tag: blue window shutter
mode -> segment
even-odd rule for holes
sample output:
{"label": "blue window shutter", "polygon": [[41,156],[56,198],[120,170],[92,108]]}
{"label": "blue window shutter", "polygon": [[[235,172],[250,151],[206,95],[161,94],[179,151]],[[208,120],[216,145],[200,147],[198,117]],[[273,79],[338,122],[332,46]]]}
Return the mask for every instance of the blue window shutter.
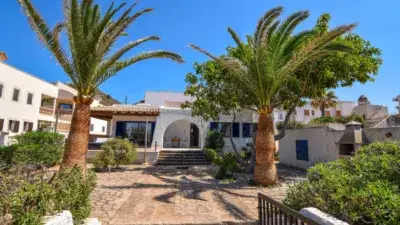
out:
{"label": "blue window shutter", "polygon": [[211,122],[210,125],[210,131],[212,131],[218,129],[217,124],[216,122]]}
{"label": "blue window shutter", "polygon": [[309,161],[308,143],[308,140],[296,140],[296,159],[298,160]]}
{"label": "blue window shutter", "polygon": [[123,138],[125,137],[126,129],[126,123],[121,121],[118,121],[116,124],[116,132],[115,136],[117,137],[121,137]]}
{"label": "blue window shutter", "polygon": [[232,130],[233,130],[232,137],[240,137],[239,130],[239,123],[233,123]]}
{"label": "blue window shutter", "polygon": [[250,124],[248,123],[242,123],[242,137],[246,137],[245,138],[251,137],[250,130]]}

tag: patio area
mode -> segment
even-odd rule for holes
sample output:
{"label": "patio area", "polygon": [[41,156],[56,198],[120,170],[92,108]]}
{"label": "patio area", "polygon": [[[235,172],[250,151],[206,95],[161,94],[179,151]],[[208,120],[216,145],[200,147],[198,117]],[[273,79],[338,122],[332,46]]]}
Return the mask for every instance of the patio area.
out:
{"label": "patio area", "polygon": [[104,225],[155,224],[220,224],[224,223],[235,224],[254,224],[258,217],[257,204],[257,193],[261,192],[281,201],[285,196],[288,188],[288,184],[304,177],[304,172],[279,166],[280,176],[280,184],[272,188],[253,187],[248,185],[246,179],[238,179],[232,183],[227,183],[214,179],[211,175],[213,171],[213,166],[197,166],[186,169],[178,169],[174,166],[157,167],[133,165],[128,167],[125,171],[108,173],[98,173],[98,184],[92,195],[92,217],[97,217]]}

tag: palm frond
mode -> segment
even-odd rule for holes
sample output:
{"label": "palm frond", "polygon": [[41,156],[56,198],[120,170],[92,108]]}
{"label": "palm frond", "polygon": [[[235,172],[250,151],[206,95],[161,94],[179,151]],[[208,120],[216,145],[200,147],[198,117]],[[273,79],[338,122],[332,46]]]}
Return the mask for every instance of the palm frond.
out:
{"label": "palm frond", "polygon": [[138,62],[149,59],[161,58],[166,59],[170,59],[178,63],[183,63],[184,61],[182,57],[178,54],[172,52],[161,50],[157,50],[159,51],[153,51],[141,53],[138,54],[129,59],[115,62],[106,72],[102,74],[98,74],[95,81],[96,87],[102,83],[106,80],[113,76],[120,71]]}

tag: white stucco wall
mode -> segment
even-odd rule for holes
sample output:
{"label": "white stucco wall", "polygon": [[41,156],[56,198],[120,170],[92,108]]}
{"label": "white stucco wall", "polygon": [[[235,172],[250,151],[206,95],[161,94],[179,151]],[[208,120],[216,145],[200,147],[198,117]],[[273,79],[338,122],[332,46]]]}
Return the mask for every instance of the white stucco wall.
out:
{"label": "white stucco wall", "polygon": [[[32,122],[35,130],[37,126],[38,119],[47,119],[51,121],[55,118],[51,116],[45,116],[39,115],[39,109],[41,105],[41,95],[43,94],[57,99],[58,92],[57,87],[52,84],[34,76],[21,71],[7,64],[0,62],[0,83],[4,85],[3,90],[2,97],[0,97],[0,119],[4,119],[3,131],[8,131],[9,120],[16,120],[20,121],[19,130],[20,134],[23,130],[23,122]],[[12,100],[14,87],[20,90],[18,103]],[[32,105],[27,105],[27,99],[28,93],[33,93],[33,98]],[[10,132],[10,137],[18,134]]]}
{"label": "white stucco wall", "polygon": [[[381,141],[400,141],[400,127],[388,127],[386,128],[371,128],[365,129],[363,130],[367,138],[370,142]],[[388,134],[390,133],[391,135]]]}
{"label": "white stucco wall", "polygon": [[162,148],[165,136],[165,132],[168,127],[172,124],[177,121],[182,121],[180,120],[186,121],[190,124],[191,123],[195,124],[199,129],[199,142],[200,146],[204,146],[204,140],[206,133],[207,128],[208,130],[208,123],[199,117],[192,117],[189,109],[184,110],[179,108],[165,108],[163,106],[160,110],[160,115],[156,119],[156,124],[152,144],[154,148],[156,141],[158,149]]}
{"label": "white stucco wall", "polygon": [[187,139],[189,142],[190,136],[190,122],[186,120],[178,120],[170,125],[166,130],[164,134],[164,137],[167,138],[172,138],[177,137],[183,139]]}
{"label": "white stucco wall", "polygon": [[[301,129],[287,130],[286,134],[284,138],[280,140],[279,145],[279,158],[281,163],[305,169],[309,168],[311,166],[317,162],[322,162],[335,160],[340,157],[339,146],[337,143],[343,135],[344,131],[334,131],[328,128],[324,127],[320,127],[316,128],[311,128]],[[296,140],[308,140],[309,161],[297,160],[296,155]]]}
{"label": "white stucco wall", "polygon": [[189,96],[185,96],[183,92],[172,92],[158,91],[160,92],[152,91],[146,91],[145,96],[145,104],[149,104],[155,106],[163,106],[165,105],[165,101],[176,102],[182,102],[189,101],[193,99],[193,97]]}

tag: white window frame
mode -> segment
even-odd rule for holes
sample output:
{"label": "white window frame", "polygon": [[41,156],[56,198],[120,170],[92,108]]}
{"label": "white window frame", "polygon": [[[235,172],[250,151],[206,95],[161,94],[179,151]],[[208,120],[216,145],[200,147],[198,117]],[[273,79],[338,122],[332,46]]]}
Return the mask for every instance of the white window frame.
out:
{"label": "white window frame", "polygon": [[[28,91],[26,97],[26,105],[33,106],[35,94],[32,92]],[[29,94],[32,94],[32,100],[31,104],[28,104],[28,100]]]}
{"label": "white window frame", "polygon": [[[21,100],[21,89],[17,87],[13,87],[12,92],[11,99],[13,102],[20,102]],[[15,89],[19,90],[18,96],[18,100],[16,101],[14,99],[14,91]]]}
{"label": "white window frame", "polygon": [[5,83],[1,82],[0,81],[0,85],[4,86],[3,87],[1,94],[0,99],[4,99],[5,95],[4,92],[5,94],[5,88],[6,90],[5,85]]}
{"label": "white window frame", "polygon": [[30,123],[32,123],[32,132],[34,129],[34,125],[35,125],[33,121],[27,120],[23,120],[22,123],[23,121],[22,126],[22,132],[27,132],[29,131],[25,131],[25,127],[24,124],[25,122]]}
{"label": "white window frame", "polygon": [[[8,132],[13,133],[20,133],[21,130],[20,129],[21,121],[15,118],[8,118],[7,121],[7,127],[6,127]],[[14,132],[12,128],[10,131],[9,127],[10,125],[10,121],[18,121],[19,123],[18,132]]]}

